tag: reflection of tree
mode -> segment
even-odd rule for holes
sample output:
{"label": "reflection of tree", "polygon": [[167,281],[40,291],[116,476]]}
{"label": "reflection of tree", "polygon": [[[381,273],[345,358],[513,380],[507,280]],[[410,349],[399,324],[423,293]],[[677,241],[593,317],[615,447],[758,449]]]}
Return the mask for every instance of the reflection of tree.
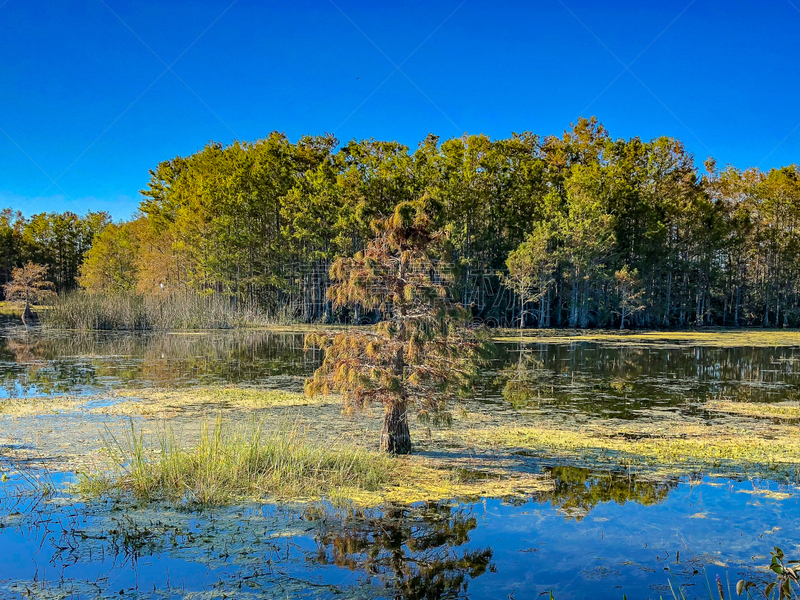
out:
{"label": "reflection of tree", "polygon": [[514,363],[510,363],[500,371],[497,384],[503,384],[502,395],[514,408],[520,408],[526,406],[536,405],[540,403],[544,380],[551,374],[544,366],[543,362],[532,353],[527,353],[520,350],[518,360]]}
{"label": "reflection of tree", "polygon": [[496,379],[505,400],[516,408],[546,406],[556,406],[604,417],[635,417],[635,411],[650,406],[685,406],[688,402],[698,407],[707,399],[742,400],[757,402],[791,399],[796,398],[796,388],[800,381],[800,370],[795,367],[795,349],[748,347],[721,348],[681,346],[629,345],[608,345],[595,342],[577,341],[573,343],[520,345],[518,357],[507,353]]}
{"label": "reflection of tree", "polygon": [[632,475],[609,472],[599,472],[583,468],[568,466],[553,467],[550,473],[554,480],[554,489],[536,494],[536,500],[540,502],[550,502],[553,507],[568,518],[580,520],[599,504],[612,502],[622,505],[628,502],[634,502],[647,506],[654,505],[663,502],[677,485],[678,481],[661,481],[657,482],[641,480]]}
{"label": "reflection of tree", "polygon": [[24,329],[16,331],[6,329],[6,337],[0,337],[0,360],[7,362],[0,376],[9,395],[25,394],[35,385],[38,393],[69,393],[77,386],[91,385],[102,379],[117,385],[232,382],[257,381],[266,376],[283,375],[295,377],[300,381],[314,370],[318,357],[303,354],[302,335],[285,334],[260,331],[238,332],[220,331],[172,335],[163,333],[73,332],[42,332],[27,336]]}
{"label": "reflection of tree", "polygon": [[319,535],[317,561],[321,564],[332,564],[355,571],[363,571],[371,578],[377,578],[394,591],[394,598],[408,600],[429,600],[466,597],[469,580],[480,576],[489,568],[492,555],[492,549],[456,549],[469,541],[469,533],[477,527],[477,521],[467,510],[431,503],[422,508],[390,507],[382,515],[356,515]]}

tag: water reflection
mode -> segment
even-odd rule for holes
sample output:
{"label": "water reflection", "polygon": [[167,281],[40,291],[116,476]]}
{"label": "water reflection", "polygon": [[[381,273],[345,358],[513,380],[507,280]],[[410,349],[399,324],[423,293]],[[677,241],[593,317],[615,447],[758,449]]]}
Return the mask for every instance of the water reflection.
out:
{"label": "water reflection", "polygon": [[[453,507],[435,504],[344,514],[329,507],[302,507],[252,506],[196,512],[126,505],[45,505],[37,502],[35,508],[3,512],[0,521],[0,596],[7,597],[2,591],[37,597],[106,598],[117,597],[158,598],[208,597],[237,598],[267,597],[324,598],[346,597],[427,600],[466,598],[469,583],[493,569],[491,548],[470,546],[470,534],[479,524],[470,507]],[[47,578],[41,579],[42,569],[47,569]],[[7,567],[16,564],[13,574]]]}
{"label": "water reflection", "polygon": [[581,520],[600,504],[612,502],[621,506],[631,502],[644,506],[651,506],[664,502],[672,491],[679,485],[679,480],[655,481],[643,480],[634,475],[608,471],[604,472],[571,466],[558,466],[547,470],[555,484],[552,490],[538,493],[533,497],[539,502],[547,502],[567,519]]}
{"label": "water reflection", "polygon": [[73,393],[89,393],[122,387],[190,385],[239,382],[271,384],[301,389],[303,379],[313,371],[319,358],[314,354],[303,353],[303,335],[255,331],[236,332],[224,331],[177,334],[154,333],[76,332],[44,332],[26,333],[24,329],[6,327],[0,340],[0,393],[7,397],[16,397]]}
{"label": "water reflection", "polygon": [[[636,418],[649,408],[674,408],[697,413],[705,400],[716,399],[767,402],[800,399],[800,347],[743,347],[729,348],[656,345],[624,345],[587,341],[566,343],[498,344],[498,357],[480,383],[475,397],[486,402],[499,402],[523,411],[540,409],[579,412],[606,417]],[[304,379],[318,365],[319,355],[303,352],[303,334],[265,331],[216,331],[175,334],[148,332],[48,332],[28,330],[9,321],[0,324],[0,394],[7,397],[96,392],[122,387],[202,385],[216,383],[246,383],[300,390]]]}
{"label": "water reflection", "polygon": [[633,418],[642,409],[654,407],[683,407],[690,411],[709,399],[762,402],[799,400],[800,380],[800,347],[690,347],[605,345],[597,341],[554,344],[504,345],[497,361],[493,385],[505,400],[516,408],[563,408],[605,417]]}
{"label": "water reflection", "polygon": [[362,571],[370,578],[377,578],[391,591],[394,599],[418,600],[467,597],[468,583],[491,569],[492,548],[460,548],[470,541],[469,535],[477,526],[477,520],[468,509],[440,504],[429,504],[423,507],[388,507],[381,515],[354,515],[319,535],[316,562],[322,565],[331,564],[354,571]]}
{"label": "water reflection", "polygon": [[26,499],[0,509],[0,598],[167,598],[452,599],[534,598],[553,589],[556,598],[605,598],[669,596],[667,566],[691,597],[703,595],[704,567],[711,577],[763,576],[764,556],[773,544],[792,549],[800,543],[800,515],[794,490],[761,481],[756,496],[753,482],[680,480],[662,484],[638,481],[623,474],[561,468],[551,470],[556,488],[516,505],[497,500],[463,504],[432,503],[364,511],[339,511],[327,507],[251,505],[198,512],[118,503],[83,505]]}

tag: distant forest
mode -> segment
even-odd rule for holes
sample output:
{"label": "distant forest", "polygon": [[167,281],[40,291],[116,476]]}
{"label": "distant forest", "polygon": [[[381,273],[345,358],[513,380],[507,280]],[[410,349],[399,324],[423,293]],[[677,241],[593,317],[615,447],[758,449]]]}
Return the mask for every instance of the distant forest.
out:
{"label": "distant forest", "polygon": [[331,262],[338,256],[356,254],[371,236],[370,222],[390,215],[400,201],[421,201],[444,237],[437,259],[453,276],[451,297],[472,307],[475,318],[497,326],[581,327],[678,327],[711,325],[800,327],[800,248],[797,228],[800,215],[800,167],[793,165],[771,170],[720,168],[709,158],[701,171],[681,141],[663,136],[652,141],[613,139],[595,118],[580,120],[560,137],[521,133],[499,141],[477,134],[443,140],[431,134],[413,151],[400,143],[369,140],[340,143],[332,135],[303,137],[294,144],[279,132],[251,143],[210,144],[194,155],[163,161],[152,172],[137,215],[130,221],[111,223],[106,214],[39,214],[27,220],[6,209],[0,223],[0,278],[26,259],[47,265],[60,293],[80,286],[88,293],[158,294],[180,289],[223,296],[303,321],[346,320],[376,316],[334,311],[325,298]]}
{"label": "distant forest", "polygon": [[0,284],[5,284],[10,280],[12,269],[29,262],[48,266],[48,279],[54,283],[59,294],[74,290],[78,285],[77,280],[84,260],[94,240],[112,221],[106,212],[91,212],[82,217],[70,212],[60,213],[40,213],[26,219],[21,212],[7,208],[0,211]]}

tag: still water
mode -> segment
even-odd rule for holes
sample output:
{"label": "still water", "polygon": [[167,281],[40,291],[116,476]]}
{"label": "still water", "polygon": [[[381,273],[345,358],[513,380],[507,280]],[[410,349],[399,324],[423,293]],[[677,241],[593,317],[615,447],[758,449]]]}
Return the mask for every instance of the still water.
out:
{"label": "still water", "polygon": [[[645,481],[622,471],[591,471],[566,463],[540,467],[555,481],[554,489],[520,501],[489,500],[385,507],[371,511],[344,511],[326,507],[256,505],[199,512],[101,503],[82,505],[67,497],[50,499],[18,494],[25,482],[12,479],[0,484],[0,598],[482,598],[520,599],[553,592],[555,598],[673,598],[668,584],[681,585],[688,597],[709,597],[704,587],[719,575],[725,587],[741,577],[767,578],[762,569],[773,546],[781,546],[791,558],[800,556],[800,492],[793,482],[692,477]],[[586,342],[502,345],[475,394],[482,402],[512,407],[636,419],[653,407],[700,414],[703,401],[722,398],[767,402],[797,399],[800,347],[696,347],[689,344],[627,346]],[[0,342],[0,373],[5,397],[100,393],[121,387],[188,386],[224,382],[299,389],[320,358],[302,351],[302,335],[264,332],[216,332],[187,335],[149,334],[91,334],[29,332],[10,321],[4,325]]]}

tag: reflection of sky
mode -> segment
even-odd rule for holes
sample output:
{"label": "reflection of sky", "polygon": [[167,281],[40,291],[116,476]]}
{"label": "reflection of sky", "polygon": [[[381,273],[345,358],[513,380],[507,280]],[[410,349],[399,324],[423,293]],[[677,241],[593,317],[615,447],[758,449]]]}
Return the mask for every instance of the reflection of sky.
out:
{"label": "reflection of sky", "polygon": [[[659,505],[644,506],[633,501],[599,503],[581,520],[568,517],[547,502],[532,501],[517,507],[495,499],[465,507],[478,523],[463,546],[441,548],[443,554],[491,546],[495,568],[467,582],[470,599],[532,598],[551,587],[557,599],[586,598],[657,597],[665,594],[670,570],[687,591],[687,597],[703,596],[706,565],[710,582],[718,572],[734,585],[740,576],[765,563],[773,545],[780,546],[792,557],[800,550],[800,513],[795,489],[789,498],[773,498],[753,493],[756,484],[707,479],[700,483],[680,482]],[[84,521],[77,512],[65,508],[49,526],[52,538],[41,544],[43,528],[13,527],[15,519],[5,512],[0,533],[0,579],[7,592],[11,579],[28,581],[47,572],[47,580],[54,584],[62,575],[72,584],[101,579],[101,588],[111,596],[138,586],[145,598],[162,596],[151,595],[154,586],[162,591],[167,584],[197,591],[222,582],[222,588],[235,593],[239,582],[245,581],[244,590],[256,593],[290,591],[289,597],[299,597],[298,580],[359,592],[345,597],[391,597],[391,593],[377,596],[380,582],[361,571],[317,564],[316,532],[324,523],[301,519],[301,511],[264,508],[222,509],[204,513],[111,511]],[[80,543],[93,547],[92,554],[78,550],[79,562],[66,567],[58,560],[56,547],[65,545],[54,523],[71,524],[93,536],[97,531],[92,523],[105,522],[106,527],[124,525],[128,517],[161,533],[153,538],[167,543],[155,551],[144,549],[137,561],[111,552],[89,539]],[[159,523],[180,524],[183,529],[172,547],[171,529],[158,530]],[[328,588],[299,586],[321,597],[338,597]],[[757,487],[778,490],[775,483],[759,482]]]}
{"label": "reflection of sky", "polygon": [[[557,599],[584,598],[591,589],[591,598],[620,598],[623,592],[632,597],[672,595],[662,587],[668,583],[668,567],[678,582],[694,584],[692,593],[701,595],[704,578],[702,566],[707,564],[710,581],[718,572],[725,582],[726,570],[713,565],[712,561],[727,564],[727,572],[734,586],[744,568],[763,565],[769,562],[764,556],[777,544],[794,556],[800,544],[800,513],[797,509],[797,495],[785,500],[770,499],[747,493],[753,490],[753,484],[719,480],[712,485],[706,479],[702,485],[680,484],[662,504],[649,507],[630,502],[623,505],[608,503],[599,505],[582,521],[564,518],[547,505],[531,504],[516,509],[493,500],[488,502],[486,512],[472,537],[473,543],[492,545],[499,568],[497,575],[489,574],[469,586],[475,597],[492,597],[492,589],[503,598],[515,588],[519,591],[527,589],[542,591],[552,588]],[[781,529],[766,534],[779,524]],[[701,573],[691,576],[696,567]]]}
{"label": "reflection of sky", "polygon": [[[603,479],[582,478],[574,472],[571,484],[561,486],[552,502],[544,495],[519,507],[492,500],[467,507],[479,521],[467,545],[453,550],[491,546],[496,567],[469,582],[469,598],[529,598],[553,587],[557,599],[643,597],[670,597],[667,568],[690,586],[688,596],[703,596],[703,566],[708,564],[709,580],[727,572],[734,586],[741,570],[764,564],[773,545],[782,546],[792,558],[800,553],[800,515],[794,490],[790,498],[778,499],[752,493],[756,484],[705,480],[704,484],[674,483],[654,489],[641,482],[624,504],[607,501],[619,497],[620,487],[602,488]],[[260,598],[264,588],[293,597],[333,597],[329,588],[303,585],[304,581],[347,588],[350,597],[374,597],[382,584],[364,573],[316,563],[315,524],[299,520],[297,512],[238,508],[199,515],[130,511],[138,526],[152,529],[156,548],[144,548],[133,569],[130,557],[115,556],[107,541],[81,539],[75,552],[61,539],[60,526],[92,532],[111,518],[122,519],[126,512],[104,513],[85,521],[80,511],[57,510],[57,520],[33,526],[0,509],[0,583],[0,598],[10,597],[9,579],[58,581],[62,574],[88,598],[95,598],[94,580],[113,598],[138,586],[141,591],[170,586],[194,590],[209,589],[221,580],[223,589],[238,590],[238,584]],[[96,333],[21,334],[12,328],[0,340],[0,398],[72,393],[90,394],[120,387],[207,384],[217,382],[245,383],[300,390],[303,377],[311,373],[320,357],[303,355],[301,335],[264,332],[209,332],[193,335]],[[686,402],[746,392],[749,399],[776,400],[791,398],[800,381],[795,365],[797,348],[626,348],[574,343],[527,346],[521,377],[514,345],[502,345],[492,376],[483,378],[479,395],[503,403],[503,391],[514,376],[521,408],[534,401],[588,412],[624,415],[646,405],[684,406]],[[182,529],[174,545],[160,546],[171,530],[160,525],[177,523]],[[63,423],[70,415],[48,416]],[[636,500],[646,498],[655,504],[643,505]],[[59,559],[57,547],[69,549]]]}

